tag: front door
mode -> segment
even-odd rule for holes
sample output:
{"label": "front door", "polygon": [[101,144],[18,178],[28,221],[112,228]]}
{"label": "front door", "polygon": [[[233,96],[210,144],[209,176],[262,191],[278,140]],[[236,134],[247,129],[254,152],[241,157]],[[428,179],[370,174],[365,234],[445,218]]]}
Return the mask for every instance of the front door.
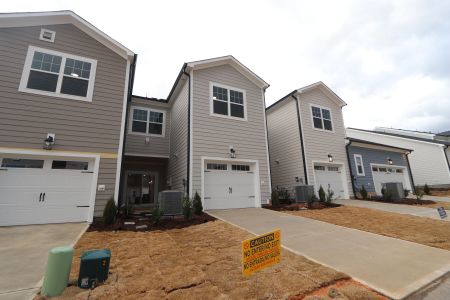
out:
{"label": "front door", "polygon": [[152,206],[156,202],[157,198],[157,186],[158,177],[156,173],[152,172],[140,172],[128,172],[127,176],[126,189],[126,199],[127,203],[136,206]]}

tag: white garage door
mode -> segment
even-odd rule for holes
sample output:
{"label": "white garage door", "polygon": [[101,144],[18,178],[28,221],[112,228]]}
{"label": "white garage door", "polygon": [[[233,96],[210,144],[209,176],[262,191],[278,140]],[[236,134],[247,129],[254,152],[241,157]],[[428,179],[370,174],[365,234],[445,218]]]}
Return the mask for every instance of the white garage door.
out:
{"label": "white garage door", "polygon": [[81,159],[69,159],[38,157],[19,157],[2,156],[0,160],[0,226],[55,223],[88,221],[88,217],[93,173],[93,160]]}
{"label": "white garage door", "polygon": [[315,182],[316,194],[319,189],[321,185],[326,193],[329,187],[334,193],[334,198],[344,198],[345,196],[344,183],[343,183],[341,166],[321,164],[315,164],[314,167],[315,176],[316,184]]}
{"label": "white garage door", "polygon": [[396,166],[392,166],[388,167],[384,166],[372,165],[372,171],[374,184],[377,195],[382,195],[381,191],[383,184],[390,182],[402,182],[404,189],[411,189],[411,186],[407,180],[405,175],[407,174],[405,168]]}
{"label": "white garage door", "polygon": [[204,203],[205,209],[216,209],[239,208],[254,207],[256,206],[255,191],[255,176],[252,165],[243,163],[235,164],[237,163],[207,162],[205,165],[204,188]]}

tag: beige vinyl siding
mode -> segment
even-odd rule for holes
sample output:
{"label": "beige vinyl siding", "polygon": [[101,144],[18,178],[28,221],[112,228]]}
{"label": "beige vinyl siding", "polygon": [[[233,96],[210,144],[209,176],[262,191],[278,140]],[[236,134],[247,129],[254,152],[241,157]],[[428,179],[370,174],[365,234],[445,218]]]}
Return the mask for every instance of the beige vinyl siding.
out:
{"label": "beige vinyl siding", "polygon": [[278,104],[271,109],[267,111],[267,123],[269,143],[270,162],[272,179],[272,188],[279,188],[288,189],[294,196],[294,187],[301,182],[296,182],[295,177],[305,183],[303,162],[301,148],[299,124],[298,122],[296,101],[292,96]]}
{"label": "beige vinyl siding", "polygon": [[[132,98],[132,102],[130,103],[128,112],[129,120],[125,148],[125,155],[131,155],[136,154],[145,156],[162,157],[169,157],[170,132],[170,127],[171,123],[170,118],[170,109],[168,104],[163,102],[159,103],[154,101],[136,98]],[[131,109],[133,107],[153,108],[165,112],[164,117],[164,123],[165,129],[164,136],[148,136],[130,133],[132,116]],[[146,143],[146,138],[148,138],[150,142]]]}
{"label": "beige vinyl siding", "polygon": [[[341,107],[329,98],[317,88],[298,95],[303,134],[308,177],[308,183],[314,185],[314,176],[313,161],[317,161],[328,162],[328,154],[333,155],[334,163],[343,163],[346,171],[347,187],[350,197],[352,193],[351,183],[348,162],[345,145],[345,130]],[[310,104],[322,106],[330,109],[332,116],[332,123],[334,132],[313,129],[311,108]]]}
{"label": "beige vinyl siding", "polygon": [[[200,70],[193,71],[193,140],[192,193],[201,192],[201,157],[212,157],[229,158],[229,146],[233,145],[236,152],[236,158],[241,159],[257,160],[259,164],[261,199],[270,199],[269,172],[268,167],[264,115],[265,114],[262,89],[258,87],[235,69],[228,65],[224,65]],[[245,90],[246,92],[247,121],[236,120],[210,115],[210,81],[220,84]]]}
{"label": "beige vinyl siding", "polygon": [[98,180],[98,185],[105,185],[105,191],[97,191],[95,204],[94,211],[94,217],[100,217],[103,213],[104,207],[109,199],[114,196],[117,161],[117,159],[110,159],[100,158],[100,162]]}
{"label": "beige vinyl siding", "polygon": [[[0,147],[35,149],[42,149],[44,140],[49,132],[56,135],[54,150],[117,154],[119,146],[124,93],[127,64],[126,60],[115,53],[71,24],[7,28],[0,28]],[[57,97],[20,92],[18,90],[29,45],[97,60],[97,67],[92,102],[80,101]],[[96,216],[100,214],[106,201],[114,192],[117,159],[107,159],[101,158],[98,180],[98,184],[106,184],[106,192],[97,192],[95,211]],[[41,27],[57,32],[54,43],[39,40]]]}
{"label": "beige vinyl siding", "polygon": [[179,190],[183,191],[183,179],[187,180],[187,158],[188,118],[188,85],[186,81],[176,98],[171,101],[173,101],[171,110],[170,143],[169,172],[168,176],[172,190]]}

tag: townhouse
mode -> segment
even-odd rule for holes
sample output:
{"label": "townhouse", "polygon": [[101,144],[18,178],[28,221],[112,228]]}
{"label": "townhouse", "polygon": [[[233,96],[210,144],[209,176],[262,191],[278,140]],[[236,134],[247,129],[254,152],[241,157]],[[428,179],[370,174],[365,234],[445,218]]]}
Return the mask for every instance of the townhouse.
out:
{"label": "townhouse", "polygon": [[295,192],[295,186],[302,185],[312,185],[317,193],[321,185],[326,191],[329,187],[337,198],[348,198],[353,195],[346,149],[345,130],[341,108],[347,104],[321,81],[311,85],[295,90],[273,104],[266,109],[270,159],[272,178],[272,186],[277,189],[286,189],[292,196]]}

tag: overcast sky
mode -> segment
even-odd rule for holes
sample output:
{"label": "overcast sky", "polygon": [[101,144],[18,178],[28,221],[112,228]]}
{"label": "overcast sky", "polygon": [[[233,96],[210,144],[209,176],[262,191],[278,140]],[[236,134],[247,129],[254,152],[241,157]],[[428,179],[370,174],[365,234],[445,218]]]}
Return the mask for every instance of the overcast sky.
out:
{"label": "overcast sky", "polygon": [[232,0],[214,1],[102,1],[98,0],[78,1],[15,0],[2,2],[0,10],[4,12],[57,10],[70,9],[138,54],[138,61],[134,92],[138,95],[163,98],[167,96],[181,66],[185,62],[231,54],[256,73],[271,85],[266,94],[267,106],[294,89],[321,80],[337,93],[348,105],[343,109],[346,126],[371,129],[375,126],[381,126],[437,132],[450,129],[450,1],[434,0],[410,1],[292,1],[280,0],[236,1]]}

